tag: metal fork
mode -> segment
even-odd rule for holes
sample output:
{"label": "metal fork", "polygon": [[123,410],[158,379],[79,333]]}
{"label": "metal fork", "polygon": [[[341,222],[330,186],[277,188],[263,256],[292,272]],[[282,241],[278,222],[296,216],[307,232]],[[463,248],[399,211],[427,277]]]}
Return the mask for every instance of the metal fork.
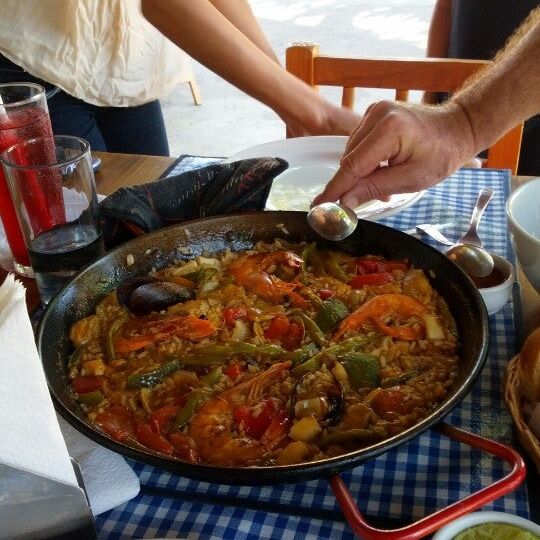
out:
{"label": "metal fork", "polygon": [[490,189],[485,188],[480,191],[474,208],[472,214],[469,227],[465,234],[458,240],[458,243],[472,245],[478,247],[482,247],[482,243],[477,232],[477,227],[485,209],[493,197],[494,191]]}

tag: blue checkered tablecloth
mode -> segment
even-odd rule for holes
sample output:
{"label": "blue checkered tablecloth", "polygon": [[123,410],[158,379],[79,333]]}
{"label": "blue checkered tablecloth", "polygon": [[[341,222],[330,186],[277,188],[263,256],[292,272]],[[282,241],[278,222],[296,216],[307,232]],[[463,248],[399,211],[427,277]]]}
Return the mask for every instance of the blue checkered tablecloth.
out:
{"label": "blue checkered tablecloth", "polygon": [[[216,540],[224,538],[245,539],[273,538],[294,539],[353,539],[354,534],[341,515],[330,487],[324,479],[302,483],[262,487],[227,486],[190,480],[138,462],[130,461],[141,482],[141,493],[135,499],[98,517],[96,523],[101,539],[121,539],[165,537]],[[433,431],[429,431],[404,444],[341,475],[365,515],[387,520],[397,519],[411,521],[449,504],[494,481],[507,472],[499,461],[450,440]],[[428,191],[414,205],[391,217],[381,220],[384,224],[407,231],[419,223],[440,223],[449,239],[457,239],[466,229],[466,220],[456,216],[469,216],[480,188],[489,187],[495,190],[495,194],[482,219],[479,234],[487,249],[513,260],[514,256],[508,240],[504,206],[510,190],[510,173],[502,170],[463,169]],[[447,423],[505,442],[511,441],[511,420],[503,402],[501,384],[506,363],[514,354],[516,348],[514,306],[510,302],[504,309],[490,318],[491,341],[489,355],[483,371],[472,391],[446,418]],[[525,485],[485,507],[526,517],[530,514]]]}

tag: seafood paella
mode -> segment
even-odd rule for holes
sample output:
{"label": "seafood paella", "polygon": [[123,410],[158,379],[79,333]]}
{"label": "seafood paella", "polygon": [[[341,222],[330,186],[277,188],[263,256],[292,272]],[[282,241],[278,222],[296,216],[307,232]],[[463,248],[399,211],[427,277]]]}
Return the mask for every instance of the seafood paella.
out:
{"label": "seafood paella", "polygon": [[126,280],[98,304],[95,313],[74,323],[69,333],[74,349],[67,365],[73,393],[90,423],[116,441],[186,462],[233,467],[286,465],[316,461],[350,452],[396,435],[420,421],[445,399],[459,370],[457,327],[443,298],[434,290],[424,270],[412,267],[407,260],[388,260],[376,255],[356,256],[342,251],[322,249],[315,244],[293,244],[277,239],[272,244],[258,243],[253,250],[200,257],[181,262],[147,276]]}

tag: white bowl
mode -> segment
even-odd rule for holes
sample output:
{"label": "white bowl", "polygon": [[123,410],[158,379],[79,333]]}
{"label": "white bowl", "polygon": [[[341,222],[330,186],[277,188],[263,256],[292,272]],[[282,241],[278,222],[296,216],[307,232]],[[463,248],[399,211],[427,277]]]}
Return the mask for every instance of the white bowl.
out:
{"label": "white bowl", "polygon": [[526,276],[536,290],[540,292],[540,177],[524,184],[511,194],[506,206],[506,210],[512,242],[520,264]]}
{"label": "white bowl", "polygon": [[508,261],[502,257],[491,253],[495,264],[495,268],[502,272],[505,277],[504,281],[497,285],[485,288],[479,287],[479,290],[486,306],[489,315],[493,314],[503,308],[510,298],[516,277],[513,265]]}
{"label": "white bowl", "polygon": [[471,527],[486,523],[501,523],[510,524],[540,536],[540,525],[524,518],[502,512],[486,511],[469,514],[457,519],[445,526],[435,533],[432,540],[453,540],[456,535]]}

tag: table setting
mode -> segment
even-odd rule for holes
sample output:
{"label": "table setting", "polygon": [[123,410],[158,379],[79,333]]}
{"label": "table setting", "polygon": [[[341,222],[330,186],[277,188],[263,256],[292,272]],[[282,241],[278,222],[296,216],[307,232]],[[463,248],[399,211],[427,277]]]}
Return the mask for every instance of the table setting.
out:
{"label": "table setting", "polygon": [[[516,282],[507,302],[488,316],[480,311],[463,315],[462,326],[471,317],[489,330],[489,342],[476,344],[478,361],[470,365],[475,377],[465,380],[449,404],[420,429],[366,457],[326,468],[316,466],[277,477],[277,484],[263,474],[257,482],[222,471],[206,473],[175,466],[162,466],[164,462],[103,440],[66,405],[70,400],[60,388],[66,385],[66,374],[54,376],[50,359],[54,353],[65,357],[66,345],[52,327],[67,328],[68,321],[87,313],[93,296],[105,294],[112,286],[103,276],[112,274],[117,284],[124,276],[149,273],[154,265],[162,266],[175,261],[175,253],[166,253],[172,245],[190,250],[189,255],[205,255],[210,246],[219,247],[224,229],[237,235],[226,239],[232,249],[245,249],[258,225],[252,217],[265,207],[269,217],[263,234],[286,238],[299,229],[297,211],[306,210],[303,190],[297,199],[282,186],[302,184],[308,177],[324,183],[337,165],[335,157],[345,138],[308,138],[304,141],[276,141],[276,154],[272,145],[255,147],[228,159],[185,155],[170,165],[159,181],[117,190],[100,203],[101,224],[107,252],[101,265],[91,265],[57,296],[53,298],[38,331],[38,350],[44,360],[46,378],[61,416],[60,425],[70,455],[77,460],[92,450],[105,452],[80,466],[99,538],[293,538],[354,538],[356,534],[383,538],[370,522],[384,529],[398,528],[445,508],[481,490],[482,498],[471,502],[468,512],[479,507],[531,519],[529,494],[523,481],[524,471],[517,457],[498,449],[492,455],[481,450],[482,444],[463,436],[461,443],[447,436],[455,427],[512,447],[512,418],[503,401],[503,381],[507,363],[521,346],[522,327],[519,288]],[[507,231],[505,209],[512,185],[508,170],[462,169],[435,187],[383,203],[369,204],[356,212],[361,219],[358,234],[383,237],[399,254],[404,231],[410,231],[420,223],[444,224],[439,230],[454,243],[465,232],[468,218],[481,188],[494,191],[477,230],[484,248],[491,254],[517,266],[517,260]],[[417,263],[424,260],[428,267],[446,247],[427,235],[416,231]],[[122,486],[121,500],[99,501],[92,495],[101,482],[91,483],[103,466],[112,486]],[[421,538],[459,515],[451,512],[436,525],[427,522],[406,536],[405,529],[394,538]],[[326,144],[329,154],[313,165],[304,165],[314,153],[320,155]],[[345,506],[351,500],[366,517],[366,524]],[[239,213],[223,221],[211,216]],[[132,238],[137,251],[131,254],[127,240]],[[451,428],[438,427],[442,417]],[[174,222],[187,223],[163,229]]]}

